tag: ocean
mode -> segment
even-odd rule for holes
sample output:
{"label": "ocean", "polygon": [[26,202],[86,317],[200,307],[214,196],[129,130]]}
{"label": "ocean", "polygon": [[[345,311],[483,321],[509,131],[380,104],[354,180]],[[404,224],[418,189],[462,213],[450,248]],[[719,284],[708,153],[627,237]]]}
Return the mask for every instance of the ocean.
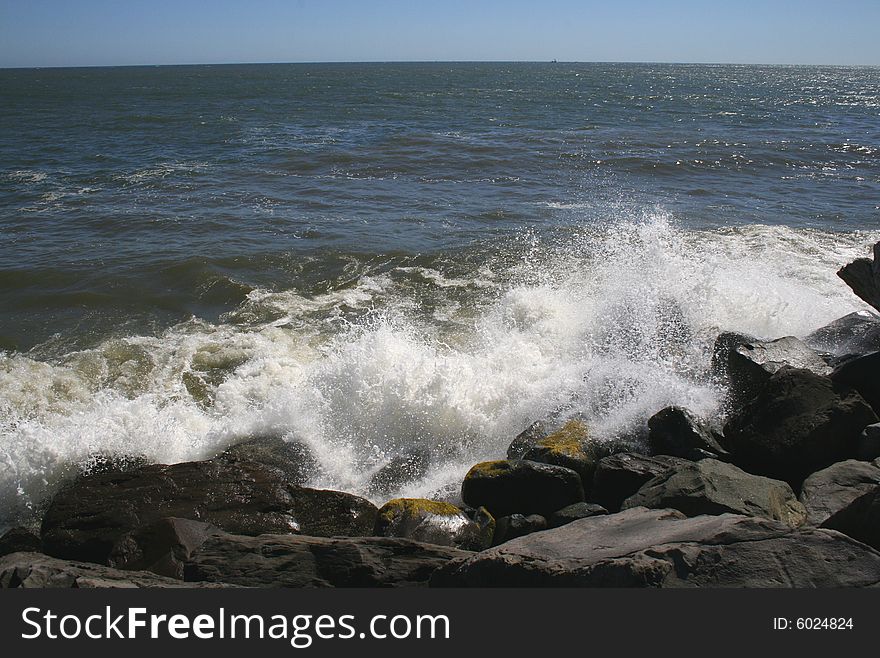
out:
{"label": "ocean", "polygon": [[305,443],[318,459],[310,484],[370,496],[369,477],[395,456],[421,451],[431,456],[428,474],[392,494],[449,498],[472,463],[503,456],[511,439],[535,419],[582,417],[599,440],[639,442],[648,417],[668,404],[684,405],[710,421],[722,418],[724,389],[709,372],[712,344],[720,331],[741,331],[761,337],[801,336],[847,313],[866,308],[834,274],[880,239],[880,68],[702,65],[433,63],[256,65],[0,70],[0,526],[33,518],[60,484],[105,457],[169,463],[206,458],[247,437],[269,435]]}

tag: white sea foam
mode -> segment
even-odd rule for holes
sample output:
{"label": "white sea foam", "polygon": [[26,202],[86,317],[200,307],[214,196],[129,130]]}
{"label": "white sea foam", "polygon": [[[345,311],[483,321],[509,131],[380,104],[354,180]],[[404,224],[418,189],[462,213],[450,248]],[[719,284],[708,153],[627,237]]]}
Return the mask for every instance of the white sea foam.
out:
{"label": "white sea foam", "polygon": [[[209,457],[241,437],[267,432],[302,441],[312,447],[321,465],[313,484],[367,494],[370,475],[391,457],[416,447],[431,452],[433,466],[425,480],[407,484],[396,494],[429,495],[454,490],[467,468],[480,459],[503,456],[509,441],[531,421],[555,414],[582,416],[599,438],[636,435],[652,413],[674,402],[707,417],[718,414],[721,392],[706,374],[712,342],[720,330],[735,330],[768,337],[804,334],[863,305],[834,274],[840,265],[862,254],[880,234],[838,234],[760,226],[709,232],[685,232],[658,213],[642,220],[572,234],[554,246],[536,243],[503,271],[483,265],[468,278],[425,268],[362,277],[356,285],[311,298],[292,291],[256,291],[223,324],[189,321],[158,336],[110,340],[97,349],[66,355],[51,364],[17,354],[0,354],[0,520],[18,516],[39,503],[75,465],[86,464],[93,454],[139,455],[162,463]],[[467,295],[424,314],[412,294],[413,277],[438,294]]]}

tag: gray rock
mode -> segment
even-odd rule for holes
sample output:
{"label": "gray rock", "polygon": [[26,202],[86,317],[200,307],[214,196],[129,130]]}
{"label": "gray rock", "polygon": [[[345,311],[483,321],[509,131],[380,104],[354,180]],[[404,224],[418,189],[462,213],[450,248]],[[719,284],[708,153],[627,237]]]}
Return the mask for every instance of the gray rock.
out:
{"label": "gray rock", "polygon": [[186,584],[178,580],[147,572],[125,571],[95,564],[63,560],[36,553],[18,552],[0,558],[0,589],[23,588],[131,588],[224,587],[222,583],[206,583]]}
{"label": "gray rock", "polygon": [[84,560],[105,564],[118,541],[133,530],[167,517],[187,518],[212,524],[227,531],[244,534],[281,533],[286,532],[321,535],[371,535],[374,527],[377,508],[367,500],[346,493],[308,489],[293,485],[278,469],[253,462],[216,459],[210,461],[148,466],[124,472],[108,471],[78,479],[54,496],[44,516],[41,532],[44,550],[55,557]]}
{"label": "gray rock", "polygon": [[786,482],[749,474],[733,465],[710,459],[705,459],[698,462],[690,462],[677,466],[649,481],[635,494],[624,501],[622,508],[645,507],[656,509],[674,508],[688,516],[731,513],[773,519],[792,527],[802,526],[806,517],[806,511]]}
{"label": "gray rock", "polygon": [[848,314],[813,332],[804,338],[805,343],[818,351],[827,353],[837,358],[849,355],[863,355],[880,350],[880,317],[868,311],[859,311]]}
{"label": "gray rock", "polygon": [[320,471],[320,467],[310,448],[306,444],[296,441],[286,441],[281,436],[254,436],[231,446],[218,456],[218,459],[232,463],[244,461],[257,463],[279,469],[291,483],[300,485],[304,484]]}
{"label": "gray rock", "polygon": [[608,456],[599,461],[594,477],[592,489],[589,500],[596,503],[613,512],[618,511],[624,500],[638,491],[644,484],[673,467],[686,461],[680,458],[659,455],[652,457],[636,453],[625,452]]}
{"label": "gray rock", "polygon": [[821,525],[830,517],[846,507],[856,499],[880,484],[880,468],[875,463],[853,460],[845,460],[812,474],[804,481],[801,492],[800,501],[807,510],[807,523],[817,526]]}
{"label": "gray rock", "polygon": [[822,527],[837,530],[855,539],[876,549],[880,549],[880,484],[851,501],[847,506],[837,511],[822,523]]}
{"label": "gray rock", "polygon": [[593,516],[608,514],[608,510],[598,504],[582,502],[570,505],[553,513],[548,520],[548,526],[551,528],[556,528],[576,520]]}
{"label": "gray rock", "polygon": [[869,258],[859,258],[841,268],[837,274],[853,291],[861,299],[876,309],[880,311],[880,241],[873,246],[873,261]]}
{"label": "gray rock", "polygon": [[835,383],[855,389],[874,410],[876,414],[880,414],[880,351],[865,355],[853,357],[844,361],[834,369],[830,376]]}
{"label": "gray rock", "polygon": [[545,425],[542,421],[536,421],[517,436],[512,442],[508,448],[507,453],[507,458],[511,460],[518,459],[522,459],[527,451],[533,447],[539,440],[547,436],[548,432]]}
{"label": "gray rock", "polygon": [[325,538],[289,535],[264,535],[253,537],[220,533],[209,538],[188,561],[185,572],[186,582],[220,582],[252,587],[406,587],[426,585],[432,572],[450,560],[471,554],[455,548],[415,542],[407,539],[383,537],[349,538]]}
{"label": "gray rock", "polygon": [[373,496],[382,497],[399,490],[406,485],[423,479],[428,473],[430,461],[430,456],[427,451],[416,450],[406,454],[396,456],[372,475],[367,489]]}
{"label": "gray rock", "polygon": [[580,477],[576,472],[568,468],[523,460],[501,460],[476,464],[467,474],[462,485],[462,498],[466,504],[476,508],[483,506],[496,518],[516,513],[549,515],[554,511],[570,504],[584,500],[584,492]]}
{"label": "gray rock", "polygon": [[858,393],[836,384],[828,378],[803,369],[783,368],[770,377],[757,397],[731,415],[724,429],[724,446],[731,454],[735,463],[748,471],[787,481],[797,490],[807,476],[838,461],[854,456],[858,437],[867,425],[877,422],[875,413]]}
{"label": "gray rock", "polygon": [[670,455],[695,461],[703,458],[727,459],[727,453],[720,445],[715,433],[711,428],[688,410],[677,406],[671,406],[663,409],[649,419],[648,424],[649,429],[648,440],[655,454]]}
{"label": "gray rock", "polygon": [[467,550],[481,550],[491,545],[495,524],[494,519],[484,510],[486,519],[482,523],[471,519],[460,509],[450,503],[421,499],[402,498],[389,501],[379,509],[375,531],[376,536],[408,538],[417,541],[460,548]]}
{"label": "gray rock", "polygon": [[546,518],[536,514],[525,516],[521,514],[514,514],[497,519],[493,545],[497,545],[527,534],[544,530],[549,526]]}
{"label": "gray rock", "polygon": [[109,566],[120,569],[129,570],[147,571],[171,578],[182,579],[185,563],[195,550],[201,546],[208,537],[218,531],[214,526],[196,521],[170,517],[138,528],[120,538],[112,550],[108,560]]}
{"label": "gray rock", "polygon": [[32,531],[23,527],[14,527],[9,529],[0,536],[0,556],[18,552],[40,552],[41,548],[41,539]]}
{"label": "gray rock", "polygon": [[794,529],[777,521],[729,514],[688,518],[676,511],[633,508],[620,513],[582,519],[551,530],[528,535],[474,555],[450,562],[436,572],[430,581],[432,586],[555,586],[750,587],[835,587],[876,586],[880,581],[880,553],[835,531],[812,528]]}
{"label": "gray rock", "polygon": [[585,489],[589,489],[596,465],[603,454],[598,445],[591,439],[586,425],[578,420],[570,420],[562,427],[549,435],[536,439],[532,445],[528,446],[523,455],[522,459],[568,468],[577,472]]}
{"label": "gray rock", "polygon": [[880,458],[880,424],[873,424],[865,428],[857,442],[856,458],[862,460],[868,461]]}

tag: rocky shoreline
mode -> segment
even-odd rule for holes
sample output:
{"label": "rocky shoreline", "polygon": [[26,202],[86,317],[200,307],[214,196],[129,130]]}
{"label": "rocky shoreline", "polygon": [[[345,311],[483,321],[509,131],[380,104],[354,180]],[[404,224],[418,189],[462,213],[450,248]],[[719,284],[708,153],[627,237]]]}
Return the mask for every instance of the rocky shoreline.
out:
{"label": "rocky shoreline", "polygon": [[[303,446],[274,437],[253,437],[210,460],[167,465],[110,462],[64,486],[49,503],[38,531],[15,527],[0,537],[0,587],[352,587],[465,586],[840,587],[880,585],[880,316],[866,311],[848,315],[804,338],[766,340],[730,333],[720,334],[714,347],[713,370],[726,380],[731,399],[724,425],[711,426],[679,406],[662,409],[647,422],[649,454],[622,451],[592,439],[587,425],[575,418],[558,427],[538,421],[513,439],[505,459],[475,464],[462,482],[460,501],[393,499],[381,507],[353,494],[303,487],[312,457]],[[873,259],[859,259],[838,273],[864,301],[880,311],[880,242]],[[377,473],[375,491],[380,494],[428,467],[417,455],[404,455]]]}

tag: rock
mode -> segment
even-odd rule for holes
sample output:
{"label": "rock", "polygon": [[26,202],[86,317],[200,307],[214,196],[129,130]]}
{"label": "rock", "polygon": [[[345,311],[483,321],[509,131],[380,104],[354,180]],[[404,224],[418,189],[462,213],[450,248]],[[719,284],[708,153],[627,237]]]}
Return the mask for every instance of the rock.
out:
{"label": "rock", "polygon": [[804,481],[801,492],[800,501],[807,510],[807,523],[817,526],[821,525],[830,517],[846,507],[857,498],[868,492],[880,483],[880,466],[874,463],[854,460],[845,460],[812,474]]}
{"label": "rock", "polygon": [[493,545],[497,545],[518,537],[538,531],[544,530],[548,527],[548,523],[545,517],[536,514],[525,516],[521,514],[514,514],[497,519]]}
{"label": "rock", "polygon": [[835,513],[822,523],[822,527],[837,530],[855,539],[876,549],[880,549],[880,484],[850,502],[847,506]]}
{"label": "rock", "polygon": [[880,458],[880,424],[873,424],[865,428],[860,437],[857,444],[856,455],[857,459],[868,461]]}
{"label": "rock", "polygon": [[858,311],[849,314],[813,332],[803,339],[805,343],[818,351],[827,353],[837,358],[849,355],[863,355],[880,350],[880,318],[868,311]]}
{"label": "rock", "polygon": [[685,462],[685,460],[669,456],[657,456],[651,457],[636,453],[618,453],[604,458],[598,463],[589,500],[599,504],[610,511],[615,512],[619,510],[624,500],[635,493],[647,482],[677,465]]}
{"label": "rock", "polygon": [[797,490],[807,475],[854,455],[858,438],[865,426],[877,422],[875,414],[859,394],[809,370],[784,368],[771,376],[757,397],[731,415],[724,429],[724,443],[736,464],[751,472],[787,481]]}
{"label": "rock", "polygon": [[589,433],[585,424],[578,420],[571,420],[558,430],[547,436],[539,439],[525,451],[522,458],[531,461],[565,467],[575,471],[580,476],[582,484],[586,489],[590,486],[596,465],[602,455],[597,446],[589,441]]}
{"label": "rock", "polygon": [[840,269],[837,274],[853,291],[861,299],[876,309],[880,311],[880,241],[873,246],[873,261],[869,258],[859,258]]}
{"label": "rock", "polygon": [[209,538],[187,563],[185,574],[187,582],[221,582],[253,587],[406,587],[426,585],[431,573],[450,560],[471,554],[455,548],[416,542],[407,539],[384,537],[346,538],[325,538],[289,535],[264,535],[253,537],[220,533]]}
{"label": "rock", "polygon": [[32,531],[23,527],[13,527],[6,531],[0,538],[0,556],[18,552],[40,552],[41,548],[41,539]]}
{"label": "rock", "polygon": [[553,513],[548,520],[548,526],[551,528],[556,528],[576,520],[593,516],[608,514],[608,510],[600,505],[592,503],[583,502],[572,504]]}
{"label": "rock", "polygon": [[846,360],[836,367],[830,376],[835,383],[855,389],[873,409],[876,414],[880,414],[880,352],[874,352],[867,355],[859,356]]}
{"label": "rock", "polygon": [[212,525],[196,521],[170,517],[138,528],[120,538],[112,550],[108,560],[109,566],[120,569],[129,570],[147,571],[171,578],[183,579],[184,564],[194,551],[200,547],[206,539],[218,530]]}
{"label": "rock", "polygon": [[374,533],[379,536],[408,538],[416,541],[460,548],[467,550],[481,550],[491,545],[494,528],[494,520],[482,524],[469,518],[462,510],[449,503],[422,499],[402,498],[389,501],[379,509]]}
{"label": "rock", "polygon": [[511,460],[516,459],[522,459],[527,451],[533,447],[537,442],[548,435],[545,424],[541,421],[536,421],[517,436],[510,445],[507,452],[507,458]]}
{"label": "rock", "polygon": [[754,398],[768,379],[785,366],[810,370],[823,376],[831,373],[831,367],[817,352],[796,337],[785,337],[775,340],[763,341],[737,334],[725,333],[716,340],[714,360],[721,365],[729,383],[729,394],[734,406],[738,406]]}
{"label": "rock", "polygon": [[876,586],[880,581],[880,553],[836,531],[804,527],[796,529],[777,521],[730,514],[687,518],[677,511],[633,508],[620,513],[582,519],[551,530],[531,534],[442,566],[431,578],[431,586],[549,586],[758,587],[837,587]]}
{"label": "rock", "polygon": [[249,438],[228,448],[217,459],[233,463],[242,461],[253,462],[279,469],[291,483],[303,485],[320,471],[320,466],[309,447],[303,443],[296,441],[287,441],[277,436],[259,436]]}
{"label": "rock", "polygon": [[395,491],[399,491],[401,487],[423,479],[428,473],[430,458],[428,451],[413,451],[407,454],[396,456],[372,475],[368,488],[371,494],[379,497],[383,497]]}
{"label": "rock", "polygon": [[680,407],[673,406],[663,409],[649,419],[648,424],[649,430],[648,439],[654,454],[670,455],[694,461],[705,458],[728,458],[727,453],[718,442],[716,435],[708,425],[697,418],[688,410]]}
{"label": "rock", "polygon": [[635,494],[624,501],[622,508],[644,507],[659,509],[673,508],[688,516],[731,513],[773,519],[792,527],[803,525],[807,513],[787,483],[747,473],[733,465],[709,458],[697,462],[688,462],[673,468],[649,481]]}
{"label": "rock", "polygon": [[462,485],[462,497],[465,503],[473,507],[483,506],[496,518],[516,513],[549,515],[554,511],[570,504],[584,500],[584,491],[579,475],[572,469],[524,460],[501,460],[480,463],[471,468],[467,474]]}
{"label": "rock", "polygon": [[21,588],[138,588],[195,587],[226,587],[221,583],[194,583],[186,584],[181,581],[147,572],[125,571],[94,564],[63,560],[36,553],[18,552],[0,558],[0,589]]}
{"label": "rock", "polygon": [[105,564],[118,541],[131,531],[166,517],[186,518],[209,523],[228,531],[244,534],[281,533],[285,532],[322,535],[372,535],[377,509],[369,501],[346,493],[308,489],[293,485],[278,469],[251,462],[216,459],[210,461],[148,466],[124,472],[110,471],[80,478],[61,490],[52,500],[44,516],[41,532],[44,550],[54,557],[85,560]]}

